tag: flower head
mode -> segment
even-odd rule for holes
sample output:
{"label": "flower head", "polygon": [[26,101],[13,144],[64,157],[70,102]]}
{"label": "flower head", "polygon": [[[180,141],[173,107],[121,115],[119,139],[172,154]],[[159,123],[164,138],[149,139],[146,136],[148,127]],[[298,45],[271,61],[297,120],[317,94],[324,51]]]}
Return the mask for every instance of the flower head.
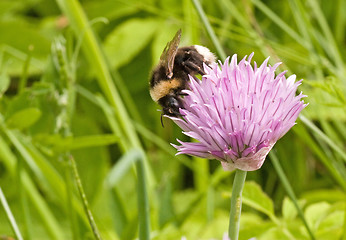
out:
{"label": "flower head", "polygon": [[199,142],[186,142],[178,141],[181,145],[172,145],[178,150],[178,154],[187,154],[200,157],[220,160],[225,170],[232,170],[236,168],[246,171],[258,170],[262,165],[267,155],[275,143],[293,126],[300,112],[307,105],[301,99],[306,96],[301,93],[296,97],[296,91],[302,80],[295,82],[297,76],[293,75],[286,79],[283,72],[275,76],[275,70],[281,63],[277,63],[273,66],[268,65],[268,57],[259,68],[255,62],[253,68],[250,63],[253,53],[248,58],[244,58],[237,65],[237,55],[233,55],[230,64],[228,57],[225,62],[204,67],[205,74],[200,81],[190,76],[189,89],[182,91],[188,95],[184,97],[184,109],[180,109],[182,118],[169,117],[183,130],[184,134],[197,140]]}

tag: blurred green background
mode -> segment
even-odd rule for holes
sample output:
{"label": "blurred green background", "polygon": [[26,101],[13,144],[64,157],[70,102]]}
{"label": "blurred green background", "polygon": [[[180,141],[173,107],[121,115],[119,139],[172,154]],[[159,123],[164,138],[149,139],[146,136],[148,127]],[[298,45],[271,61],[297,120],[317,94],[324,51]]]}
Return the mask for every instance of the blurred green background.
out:
{"label": "blurred green background", "polygon": [[[143,160],[146,167],[146,180],[150,209],[151,239],[162,239],[220,239],[227,232],[230,196],[233,173],[222,171],[219,162],[175,155],[176,151],[169,143],[176,143],[176,138],[189,140],[170,120],[164,119],[165,128],[161,127],[159,106],[150,99],[148,83],[151,70],[157,63],[164,47],[178,29],[182,28],[181,46],[196,44],[208,46],[219,58],[222,54],[211,39],[192,0],[123,0],[88,0],[84,1],[66,0],[0,0],[0,185],[24,239],[93,239],[93,235],[85,215],[68,159],[73,155],[92,212],[103,239],[134,239],[138,236],[137,181],[143,182],[133,164]],[[259,63],[269,56],[271,65],[279,61],[284,63],[279,68],[304,80],[299,90],[308,96],[309,106],[301,112],[304,116],[288,134],[276,144],[273,150],[278,158],[316,239],[346,239],[345,229],[346,207],[345,199],[346,179],[346,86],[346,1],[299,0],[277,1],[241,0],[200,1],[226,55],[238,54],[238,60],[254,52],[254,60]],[[310,239],[308,234],[268,156],[261,170],[248,173],[244,194],[244,206],[241,220],[240,239]],[[0,206],[0,240],[15,236],[4,210]]]}

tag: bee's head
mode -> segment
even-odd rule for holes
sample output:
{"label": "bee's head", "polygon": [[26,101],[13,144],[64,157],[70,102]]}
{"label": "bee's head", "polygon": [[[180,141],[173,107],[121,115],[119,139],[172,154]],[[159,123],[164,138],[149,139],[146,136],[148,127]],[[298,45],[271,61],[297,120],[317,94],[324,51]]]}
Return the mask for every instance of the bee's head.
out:
{"label": "bee's head", "polygon": [[163,114],[166,115],[173,116],[178,117],[176,116],[181,116],[180,111],[179,113],[179,108],[182,108],[183,103],[182,105],[181,99],[177,96],[175,95],[168,95],[160,99],[160,103],[163,108]]}
{"label": "bee's head", "polygon": [[163,97],[157,102],[162,106],[162,110],[161,121],[162,123],[162,116],[165,115],[176,117],[182,116],[180,112],[179,113],[179,108],[183,108],[183,105],[181,100],[179,96],[174,94],[170,94]]}

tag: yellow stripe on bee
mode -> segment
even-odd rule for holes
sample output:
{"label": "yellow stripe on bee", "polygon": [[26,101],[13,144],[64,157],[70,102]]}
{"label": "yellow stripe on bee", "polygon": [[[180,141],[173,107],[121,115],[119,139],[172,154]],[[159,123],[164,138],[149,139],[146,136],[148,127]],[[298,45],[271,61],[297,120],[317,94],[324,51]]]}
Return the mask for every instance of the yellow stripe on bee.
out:
{"label": "yellow stripe on bee", "polygon": [[181,87],[181,81],[177,79],[173,79],[171,80],[163,80],[155,85],[154,87],[150,89],[150,94],[152,99],[156,102],[161,98],[167,95],[171,92],[172,89],[177,89],[175,88]]}

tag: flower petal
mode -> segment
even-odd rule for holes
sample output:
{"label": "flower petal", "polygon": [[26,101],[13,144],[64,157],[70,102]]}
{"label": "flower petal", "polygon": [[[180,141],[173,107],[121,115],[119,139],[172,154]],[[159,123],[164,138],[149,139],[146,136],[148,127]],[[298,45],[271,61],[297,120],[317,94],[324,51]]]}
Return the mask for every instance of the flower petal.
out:
{"label": "flower petal", "polygon": [[291,75],[286,79],[284,71],[275,76],[275,71],[281,63],[277,63],[272,66],[268,65],[269,57],[258,67],[256,63],[251,65],[252,54],[248,57],[244,57],[237,65],[237,54],[227,58],[224,63],[214,63],[209,66],[204,65],[205,74],[200,81],[190,75],[189,89],[182,91],[187,94],[183,99],[185,109],[180,109],[180,113],[183,115],[182,119],[170,117],[182,130],[184,134],[199,141],[191,143],[178,141],[181,145],[172,145],[178,150],[178,154],[183,154],[219,160],[225,170],[241,169],[247,171],[257,170],[261,167],[267,155],[275,143],[279,139],[293,126],[300,112],[307,106],[301,98],[307,97],[301,93],[296,97],[297,87],[301,84],[301,80],[296,82],[296,75]]}

